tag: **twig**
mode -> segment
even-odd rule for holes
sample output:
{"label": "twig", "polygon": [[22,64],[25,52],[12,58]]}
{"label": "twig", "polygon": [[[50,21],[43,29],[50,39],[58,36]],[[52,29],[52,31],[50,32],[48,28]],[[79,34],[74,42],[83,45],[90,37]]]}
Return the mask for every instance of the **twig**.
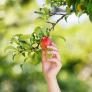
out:
{"label": "twig", "polygon": [[[64,18],[67,14],[60,13],[54,12],[53,13],[49,12],[50,17],[56,15],[63,15],[54,23],[50,22],[46,22],[52,24],[52,27],[49,29],[51,30],[49,31],[54,30],[55,27],[58,22]],[[43,14],[43,12],[35,11],[35,13],[42,14]]]}
{"label": "twig", "polygon": [[54,23],[47,21],[47,23],[54,25],[56,23]]}
{"label": "twig", "polygon": [[49,16],[58,15],[65,15],[63,13],[57,12],[53,12],[49,14],[51,15]]}
{"label": "twig", "polygon": [[34,13],[40,14],[44,14],[42,12],[38,11],[34,11]]}
{"label": "twig", "polygon": [[64,18],[67,14],[63,14],[55,23],[50,22],[46,22],[52,24],[52,26],[50,30],[51,31],[52,29],[53,31],[58,22]]}
{"label": "twig", "polygon": [[[56,15],[65,15],[65,14],[58,12],[49,12],[50,17]],[[43,12],[38,11],[34,11],[34,13],[41,14],[42,16]]]}

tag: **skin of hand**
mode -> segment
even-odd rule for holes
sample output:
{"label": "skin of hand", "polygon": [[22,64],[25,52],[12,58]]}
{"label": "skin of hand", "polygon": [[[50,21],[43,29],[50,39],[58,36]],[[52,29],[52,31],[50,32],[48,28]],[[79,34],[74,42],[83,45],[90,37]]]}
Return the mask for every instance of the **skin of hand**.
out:
{"label": "skin of hand", "polygon": [[[53,45],[47,46],[47,49],[49,50],[44,51],[46,50],[42,50],[42,69],[46,80],[48,85],[48,91],[51,92],[61,92],[59,87],[57,81],[56,77],[61,68],[62,65],[61,62],[59,53],[54,43],[51,44]],[[47,58],[47,55],[50,54],[53,56],[51,58]]]}

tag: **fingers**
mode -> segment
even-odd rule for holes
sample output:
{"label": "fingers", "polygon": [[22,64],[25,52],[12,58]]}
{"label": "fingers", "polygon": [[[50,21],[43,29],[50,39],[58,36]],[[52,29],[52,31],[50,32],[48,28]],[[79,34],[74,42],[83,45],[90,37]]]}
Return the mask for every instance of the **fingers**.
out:
{"label": "fingers", "polygon": [[61,62],[59,53],[57,47],[56,49],[56,45],[52,42],[52,45],[46,47],[49,49],[50,49],[52,50],[48,50],[47,53],[48,54],[52,54],[54,56],[52,58],[47,60],[49,62],[54,62],[59,66],[61,66]]}
{"label": "fingers", "polygon": [[[56,46],[52,41],[51,45],[46,46],[46,49],[51,49],[57,50]],[[45,50],[45,49],[41,49],[44,50]]]}
{"label": "fingers", "polygon": [[60,62],[60,56],[58,50],[53,42],[51,46],[47,46],[48,49],[50,49],[52,50],[48,50],[47,53],[47,54],[51,54],[57,57]]}
{"label": "fingers", "polygon": [[58,60],[56,58],[52,58],[47,60],[49,62],[56,63],[56,66],[61,67],[62,66],[60,61],[59,63]]}
{"label": "fingers", "polygon": [[58,50],[55,46],[51,45],[52,46],[47,46],[47,49],[55,50],[58,51]]}
{"label": "fingers", "polygon": [[60,57],[58,51],[48,51],[47,54],[51,54],[55,57],[52,58],[57,58],[58,60],[59,61],[60,61]]}
{"label": "fingers", "polygon": [[52,42],[51,45],[55,47],[57,46]]}
{"label": "fingers", "polygon": [[[46,54],[51,52],[44,50],[42,50],[42,61],[45,62],[47,58]],[[57,48],[56,48],[54,43],[52,41],[52,45],[51,46],[47,46],[47,49],[51,49],[55,51],[58,51]],[[54,51],[53,53],[55,53]]]}
{"label": "fingers", "polygon": [[60,57],[57,47],[56,49],[56,45],[52,42],[53,43],[49,46],[47,46],[47,49],[52,49],[50,50],[46,50],[48,51],[42,50],[42,60],[43,62],[47,61],[47,54],[52,54],[53,55],[52,59],[55,58],[57,59],[57,62],[60,62]]}
{"label": "fingers", "polygon": [[58,54],[58,52],[56,51],[48,51],[47,54]]}

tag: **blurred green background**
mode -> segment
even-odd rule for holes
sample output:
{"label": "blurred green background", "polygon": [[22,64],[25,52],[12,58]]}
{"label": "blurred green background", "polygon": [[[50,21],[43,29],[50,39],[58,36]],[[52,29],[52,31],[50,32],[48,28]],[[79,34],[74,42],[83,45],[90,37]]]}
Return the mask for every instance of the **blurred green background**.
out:
{"label": "blurred green background", "polygon": [[[34,13],[34,11],[41,7],[41,3],[45,3],[44,2],[43,0],[0,0],[0,92],[47,92],[47,85],[42,72],[41,68],[41,64],[36,65],[32,65],[30,62],[30,60],[26,62],[23,66],[23,72],[22,70],[20,66],[20,65],[23,61],[23,57],[17,56],[17,57],[14,62],[11,57],[12,57],[10,52],[7,54],[6,48],[9,44],[10,40],[12,36],[19,33],[26,34],[31,34],[36,26],[38,25],[42,25],[44,23],[38,19],[37,18],[37,14]],[[62,27],[62,23],[57,25],[55,28],[55,32],[54,30],[51,34],[53,40],[57,46],[57,47],[59,50],[61,57],[63,66],[60,72],[57,77],[59,85],[62,90],[62,92],[92,92],[92,23],[91,23],[88,21],[83,21],[85,22],[74,24],[76,25]],[[66,40],[60,39],[58,36],[63,36]],[[71,20],[74,18],[73,17],[69,19]]]}

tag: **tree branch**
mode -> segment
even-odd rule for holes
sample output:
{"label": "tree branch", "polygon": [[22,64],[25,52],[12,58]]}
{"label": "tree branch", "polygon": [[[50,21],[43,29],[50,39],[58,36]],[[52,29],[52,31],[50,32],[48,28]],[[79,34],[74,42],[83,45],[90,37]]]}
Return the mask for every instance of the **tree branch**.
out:
{"label": "tree branch", "polygon": [[50,12],[50,16],[57,15],[66,15],[64,13],[58,12]]}
{"label": "tree branch", "polygon": [[52,24],[52,26],[50,30],[51,31],[52,29],[53,31],[58,22],[60,22],[60,20],[61,20],[68,14],[64,14],[54,23],[50,22],[46,22]]}
{"label": "tree branch", "polygon": [[[51,30],[49,31],[54,30],[55,27],[58,22],[64,18],[67,14],[64,14],[60,12],[52,12],[54,13],[49,12],[50,17],[56,15],[63,15],[54,23],[48,21],[47,23],[51,24],[53,26],[49,29]],[[36,11],[34,12],[42,15],[43,13],[44,12]]]}
{"label": "tree branch", "polygon": [[[56,15],[66,15],[64,13],[58,12],[49,12],[50,17]],[[39,11],[34,11],[34,13],[41,14],[42,16],[43,12]]]}

